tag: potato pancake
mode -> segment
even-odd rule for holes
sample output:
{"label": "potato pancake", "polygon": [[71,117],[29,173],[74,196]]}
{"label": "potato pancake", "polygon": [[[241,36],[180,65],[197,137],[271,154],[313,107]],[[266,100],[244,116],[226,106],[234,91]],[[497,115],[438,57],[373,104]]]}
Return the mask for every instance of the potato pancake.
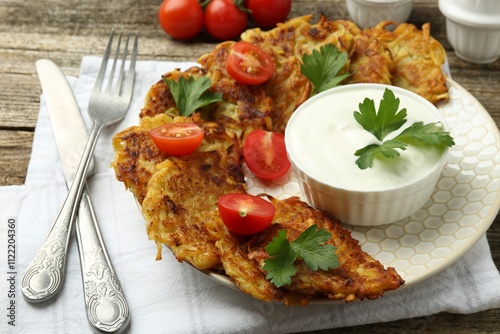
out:
{"label": "potato pancake", "polygon": [[269,256],[264,249],[277,234],[279,230],[285,229],[287,233],[287,240],[292,241],[298,238],[300,234],[313,224],[317,225],[319,229],[324,228],[333,235],[327,243],[335,247],[340,266],[326,271],[322,270],[314,271],[309,268],[300,259],[295,265],[297,272],[292,278],[292,283],[288,286],[283,287],[284,290],[289,290],[299,294],[304,298],[303,302],[319,296],[327,297],[331,299],[340,299],[347,302],[356,299],[374,299],[382,296],[385,291],[397,289],[404,282],[394,268],[384,268],[382,264],[363,252],[357,241],[351,237],[350,232],[342,227],[339,221],[328,217],[324,211],[312,208],[297,197],[293,197],[283,200],[279,200],[269,196],[270,201],[278,208],[272,225],[261,233],[255,235],[244,245],[247,249],[248,256],[257,264],[264,274],[264,262]]}
{"label": "potato pancake", "polygon": [[[326,44],[333,44],[341,51],[348,51],[352,47],[354,34],[360,31],[354,24],[347,21],[328,21],[324,15],[316,24],[310,24],[311,16],[309,15],[292,19],[268,31],[263,31],[259,28],[248,30],[241,35],[242,40],[258,46],[271,56],[275,61],[275,71],[272,77],[262,85],[267,93],[273,100],[274,109],[273,118],[273,131],[284,133],[288,121],[295,109],[309,98],[312,88],[311,84],[301,71],[302,55],[308,54]],[[348,68],[348,63],[343,71],[346,72]]]}
{"label": "potato pancake", "polygon": [[430,25],[427,23],[422,26],[422,30],[418,30],[414,25],[406,23],[399,24],[393,31],[386,30],[386,27],[396,23],[391,21],[385,21],[380,23],[375,27],[363,30],[363,34],[379,41],[386,46],[391,53],[395,68],[394,76],[391,81],[393,85],[410,90],[420,95],[429,101],[434,104],[440,101],[448,100],[449,97],[446,85],[446,76],[443,72],[441,67],[445,63],[446,55],[445,51],[442,45],[430,35]]}
{"label": "potato pancake", "polygon": [[349,57],[351,61],[349,71],[353,74],[348,78],[346,80],[345,84],[356,83],[377,83],[391,85],[394,73],[396,69],[393,62],[391,54],[385,46],[378,39],[370,39],[368,36],[361,34],[355,36],[354,41],[354,45],[350,51]]}
{"label": "potato pancake", "polygon": [[213,93],[222,93],[222,101],[201,109],[198,112],[202,120],[216,122],[235,133],[240,137],[245,138],[247,134],[256,129],[272,130],[272,100],[261,88],[239,84],[228,75],[223,65],[227,58],[229,43],[223,43],[210,54],[203,57],[206,68],[193,67],[183,72],[178,70],[167,73],[156,83],[150,88],[146,95],[145,104],[140,113],[140,117],[149,116],[165,113],[173,117],[180,116],[174,99],[165,81],[170,80],[178,81],[181,76],[187,79],[191,77],[196,79],[205,76],[211,79],[212,85],[210,89]]}
{"label": "potato pancake", "polygon": [[217,200],[220,195],[227,193],[245,193],[245,184],[242,173],[240,178],[235,179],[233,171],[239,168],[239,164],[233,166],[234,162],[229,153],[214,150],[206,152],[197,152],[191,155],[189,159],[170,158],[157,165],[157,171],[152,177],[148,187],[148,191],[142,203],[142,212],[146,221],[146,228],[149,238],[155,241],[158,247],[157,259],[161,258],[161,245],[165,244],[170,248],[179,261],[187,261],[199,269],[217,269],[221,267],[219,252],[214,244],[223,237],[224,227],[217,210]]}
{"label": "potato pancake", "polygon": [[[154,143],[149,133],[153,128],[170,123],[177,122],[193,122],[197,124],[204,130],[205,136],[198,150],[200,152],[219,150],[231,153],[226,156],[226,159],[231,162],[227,163],[229,168],[233,165],[239,166],[241,163],[241,155],[238,140],[217,123],[213,122],[203,122],[197,113],[192,117],[172,116],[162,113],[152,117],[144,116],[141,120],[139,126],[134,126],[120,132],[115,135],[112,142],[115,153],[115,158],[111,165],[115,171],[116,178],[125,184],[126,188],[132,192],[139,203],[141,204],[147,192],[147,187],[150,180],[153,175],[157,170],[157,165],[169,157],[160,151]],[[235,174],[233,176],[239,179],[243,175]],[[239,169],[234,172],[240,173]],[[227,159],[229,156],[233,160]]]}

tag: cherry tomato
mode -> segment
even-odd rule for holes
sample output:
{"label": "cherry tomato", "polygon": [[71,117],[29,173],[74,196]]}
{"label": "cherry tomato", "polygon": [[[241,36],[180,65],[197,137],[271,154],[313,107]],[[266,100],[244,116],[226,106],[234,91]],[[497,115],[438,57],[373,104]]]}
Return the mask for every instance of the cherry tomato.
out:
{"label": "cherry tomato", "polygon": [[195,36],[203,29],[203,12],[200,5],[197,0],[164,0],[159,9],[158,18],[161,26],[171,37],[179,39],[187,39]]}
{"label": "cherry tomato", "polygon": [[291,7],[291,0],[248,0],[248,8],[251,12],[251,16],[256,23],[263,28],[271,28],[275,27],[277,23],[284,22],[288,15],[290,11]]}
{"label": "cherry tomato", "polygon": [[244,159],[249,169],[259,178],[270,180],[278,178],[287,173],[291,165],[286,152],[284,137],[281,133],[264,131],[265,130],[255,130],[248,135],[243,146],[243,153]]}
{"label": "cherry tomato", "polygon": [[231,232],[242,235],[249,235],[257,233],[263,230],[270,225],[274,217],[276,210],[274,205],[260,197],[238,193],[221,195],[218,200],[218,207],[221,218],[226,226]]}
{"label": "cherry tomato", "polygon": [[209,34],[213,37],[220,40],[229,40],[238,37],[246,28],[248,20],[248,16],[246,12],[240,10],[237,4],[232,0],[212,0],[205,9],[205,26]]}
{"label": "cherry tomato", "polygon": [[189,154],[195,151],[200,145],[204,136],[204,131],[197,125],[193,123],[189,123],[171,123],[153,129],[150,132],[151,137],[158,148],[163,152],[169,155],[178,156]]}
{"label": "cherry tomato", "polygon": [[239,41],[234,44],[226,62],[226,69],[230,76],[240,83],[249,85],[260,84],[268,80],[272,75],[274,71],[274,63],[272,58],[268,54],[258,47],[247,42]]}

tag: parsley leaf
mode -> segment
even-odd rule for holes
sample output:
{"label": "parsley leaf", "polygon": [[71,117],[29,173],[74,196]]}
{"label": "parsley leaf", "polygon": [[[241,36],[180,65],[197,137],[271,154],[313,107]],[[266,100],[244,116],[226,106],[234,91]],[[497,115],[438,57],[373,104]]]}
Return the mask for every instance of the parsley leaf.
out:
{"label": "parsley leaf", "polygon": [[164,79],[171,92],[181,116],[189,116],[196,110],[212,103],[217,102],[222,100],[222,93],[214,93],[207,90],[211,87],[211,82],[209,78],[203,76],[196,79],[191,76],[186,80],[184,77],[180,77],[178,81],[166,79]]}
{"label": "parsley leaf", "polygon": [[291,284],[291,278],[296,272],[296,268],[292,265],[298,257],[301,257],[305,264],[311,269],[315,271],[319,269],[326,270],[339,266],[337,255],[335,253],[336,249],[333,245],[323,244],[331,238],[331,233],[324,229],[318,230],[318,225],[312,225],[302,233],[295,241],[289,242],[286,238],[286,230],[280,230],[277,235],[265,248],[270,257],[265,260],[263,269],[268,271],[266,278],[271,280],[271,282],[278,287],[289,284]]}
{"label": "parsley leaf", "polygon": [[438,131],[434,131],[435,127],[440,123],[437,122],[433,123],[429,123],[424,125],[423,122],[416,122],[401,133],[395,139],[400,141],[409,142],[413,139],[428,144],[435,145],[444,144],[451,147],[455,144],[453,139],[448,132]]}
{"label": "parsley leaf", "polygon": [[368,168],[372,166],[374,156],[378,153],[382,154],[388,158],[395,158],[401,155],[396,149],[406,150],[407,144],[394,140],[385,141],[382,145],[376,144],[372,144],[360,149],[355,152],[355,156],[359,157],[356,161],[356,163],[360,169],[364,169]]}
{"label": "parsley leaf", "polygon": [[346,73],[339,75],[337,75],[340,69],[344,67],[347,61],[348,57],[346,52],[341,52],[332,44],[327,44],[320,47],[319,51],[315,49],[310,55],[306,54],[302,56],[301,72],[313,85],[313,89],[311,96],[336,86],[343,80],[351,75],[351,73]]}
{"label": "parsley leaf", "polygon": [[324,229],[318,230],[318,225],[313,225],[305,230],[296,240],[291,243],[291,246],[304,261],[308,267],[315,271],[319,268],[323,270],[328,270],[329,268],[336,267],[339,265],[337,258],[335,254],[336,249],[333,245],[323,244],[331,238],[331,233]]}
{"label": "parsley leaf", "polygon": [[449,132],[441,131],[436,129],[439,122],[425,124],[422,122],[416,122],[404,130],[397,136],[390,140],[382,141],[388,134],[400,128],[406,121],[406,109],[399,110],[399,99],[395,97],[391,90],[385,89],[377,114],[373,100],[366,98],[363,102],[359,104],[360,112],[354,112],[354,117],[359,124],[366,130],[373,134],[383,144],[371,144],[357,150],[354,155],[360,157],[355,161],[360,169],[370,168],[372,166],[374,155],[381,154],[387,158],[395,158],[401,155],[398,150],[406,150],[407,146],[416,142],[432,145],[445,145],[450,147],[455,145],[453,138],[449,134]]}
{"label": "parsley leaf", "polygon": [[270,279],[272,283],[279,287],[283,285],[291,283],[291,277],[297,272],[293,264],[296,259],[297,255],[286,238],[286,230],[280,230],[275,238],[267,245],[265,249],[272,257],[265,260],[264,270],[270,271],[265,278]]}
{"label": "parsley leaf", "polygon": [[375,109],[375,105],[373,100],[366,98],[359,106],[360,112],[354,112],[354,117],[359,124],[366,130],[370,132],[380,141],[384,139],[386,135],[400,128],[406,121],[407,112],[405,108],[398,111],[400,100],[396,98],[393,92],[386,88],[383,95],[383,98],[380,102],[378,113]]}

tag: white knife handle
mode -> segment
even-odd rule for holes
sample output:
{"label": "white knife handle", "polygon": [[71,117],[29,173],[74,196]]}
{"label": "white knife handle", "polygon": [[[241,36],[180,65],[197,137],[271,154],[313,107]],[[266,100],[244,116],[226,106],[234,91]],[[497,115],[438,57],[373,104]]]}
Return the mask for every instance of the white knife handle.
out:
{"label": "white knife handle", "polygon": [[128,305],[126,299],[107,252],[98,226],[96,217],[90,197],[84,189],[81,200],[76,228],[84,291],[84,296],[88,321],[101,333],[121,333],[128,325],[130,320]]}

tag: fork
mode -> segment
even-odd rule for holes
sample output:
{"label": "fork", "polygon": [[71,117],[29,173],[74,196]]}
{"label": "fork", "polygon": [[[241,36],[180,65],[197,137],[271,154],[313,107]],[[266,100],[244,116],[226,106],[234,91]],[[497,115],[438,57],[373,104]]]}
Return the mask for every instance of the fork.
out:
{"label": "fork", "polygon": [[[94,123],[91,130],[83,155],[62,210],[64,213],[64,207],[70,206],[70,220],[74,221],[85,183],[85,178],[100,132],[104,127],[120,121],[125,116],[131,101],[135,77],[135,68],[138,45],[138,36],[135,34],[129,68],[125,75],[125,63],[127,58],[130,33],[127,37],[117,80],[115,76],[116,66],[120,52],[122,32],[119,36],[114,58],[105,89],[103,91],[107,67],[114,35],[112,30],[89,102],[88,112]],[[88,225],[84,233],[80,233],[86,226],[81,226],[76,230],[79,235],[79,249],[84,287],[84,295],[88,320],[100,332],[120,332],[126,328],[129,322],[129,316],[127,303],[121,292],[119,281],[115,275],[106,251],[94,245],[94,252],[85,252],[84,249],[89,249],[96,238],[101,239],[98,228],[91,229]],[[90,201],[88,194],[83,193],[83,203]],[[86,239],[85,235],[93,230],[95,234]],[[85,241],[90,241],[90,245],[84,246]],[[98,312],[104,308],[108,308],[106,312]],[[95,219],[83,221],[85,222],[96,220]]]}
{"label": "fork", "polygon": [[[67,226],[70,232],[77,215],[80,202],[85,206],[90,200],[84,190],[92,159],[91,159],[101,130],[106,126],[117,122],[124,118],[131,101],[135,77],[135,68],[138,45],[138,37],[136,33],[133,43],[129,68],[125,73],[125,63],[127,58],[130,33],[127,37],[117,78],[114,77],[121,47],[122,32],[119,36],[112,66],[110,73],[106,76],[106,72],[114,36],[114,29],[111,34],[104,54],[99,72],[90,98],[88,110],[90,116],[94,123],[92,128],[80,162],[70,187],[66,198],[54,225],[61,226]],[[79,247],[84,285],[84,294],[88,319],[99,332],[117,332],[127,327],[129,321],[127,303],[121,292],[120,286],[105,250],[95,246],[101,239],[98,227],[90,229],[87,224],[86,230],[95,230],[88,238],[83,237],[89,233],[79,233]],[[66,261],[66,257],[63,253],[52,266],[53,276],[58,278],[57,287],[51,286],[44,290],[44,295],[31,298],[28,293],[24,294],[30,302],[40,302],[51,298],[58,293],[64,277]],[[59,240],[51,246],[67,249],[69,238],[65,240]],[[89,246],[82,246],[87,240],[92,244],[94,252],[83,252]],[[53,285],[52,281],[37,282],[38,285]],[[106,312],[99,313],[97,309],[105,308]],[[107,76],[107,85],[103,90],[104,82]],[[79,225],[79,231],[86,226]],[[84,222],[92,221],[96,219],[88,219]],[[93,276],[97,279],[87,278]],[[89,214],[94,215],[93,210]]]}

